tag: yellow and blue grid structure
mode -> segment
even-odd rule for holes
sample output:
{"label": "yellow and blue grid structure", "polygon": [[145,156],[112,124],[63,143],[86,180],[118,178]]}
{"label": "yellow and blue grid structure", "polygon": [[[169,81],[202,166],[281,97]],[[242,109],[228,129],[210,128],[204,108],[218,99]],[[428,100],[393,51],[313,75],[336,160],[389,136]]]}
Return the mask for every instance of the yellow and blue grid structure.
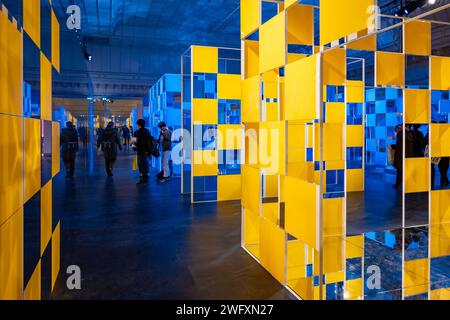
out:
{"label": "yellow and blue grid structure", "polygon": [[241,192],[241,150],[242,138],[241,115],[241,77],[240,72],[241,64],[240,49],[197,46],[191,46],[182,56],[182,108],[181,112],[183,125],[182,176],[182,193],[191,194],[191,203],[200,202],[239,200]]}
{"label": "yellow and blue grid structure", "polygon": [[[58,277],[60,266],[60,223],[58,213],[53,211],[53,178],[60,172],[60,124],[52,119],[52,72],[59,72],[60,64],[59,23],[49,0],[28,0],[19,2],[13,13],[0,1],[0,62],[0,126],[3,138],[0,143],[0,224],[0,299],[14,300],[19,299],[36,300],[49,298]],[[33,63],[39,72],[39,81],[34,81],[32,90],[29,81],[28,69]]]}
{"label": "yellow and blue grid structure", "polygon": [[[242,100],[242,120],[245,131],[244,160],[242,167],[242,247],[289,290],[302,299],[448,299],[450,290],[450,274],[441,273],[450,254],[447,232],[449,226],[450,190],[437,187],[430,178],[431,158],[450,157],[448,109],[448,92],[450,88],[450,57],[443,51],[433,50],[431,29],[436,21],[426,20],[426,14],[411,19],[379,15],[374,0],[319,1],[277,1],[241,0]],[[381,231],[353,234],[347,230],[347,213],[354,195],[372,191],[366,190],[366,165],[374,169],[382,154],[387,158],[387,145],[392,144],[394,127],[401,124],[404,146],[406,130],[416,124],[428,129],[429,153],[419,156],[407,156],[403,147],[403,167],[401,200],[402,220],[399,230]],[[418,224],[413,224],[410,197],[424,197],[427,207],[422,213],[425,218]],[[377,267],[387,277],[380,288],[371,288],[366,282]],[[447,9],[449,5],[445,5],[427,14]],[[395,39],[386,45],[385,38]]]}

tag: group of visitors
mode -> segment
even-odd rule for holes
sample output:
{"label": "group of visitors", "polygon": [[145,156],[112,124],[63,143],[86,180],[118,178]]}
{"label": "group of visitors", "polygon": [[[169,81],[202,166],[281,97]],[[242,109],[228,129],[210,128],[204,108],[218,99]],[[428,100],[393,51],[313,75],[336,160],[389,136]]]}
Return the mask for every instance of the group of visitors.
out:
{"label": "group of visitors", "polygon": [[[402,186],[403,174],[403,131],[405,135],[404,139],[405,143],[405,158],[412,158],[429,157],[429,133],[425,136],[421,130],[420,132],[421,124],[412,124],[414,125],[406,124],[404,132],[402,124],[395,127],[396,143],[392,146],[394,153],[393,166],[397,169],[396,178],[396,182],[393,188],[399,188]],[[437,165],[440,173],[440,181],[441,187],[449,186],[448,172],[449,168],[449,157],[443,157],[439,158],[431,158],[431,184],[434,185],[436,167]]]}
{"label": "group of visitors", "polygon": [[[117,158],[118,150],[122,150],[122,144],[127,150],[130,145],[130,141],[133,148],[137,154],[137,163],[139,168],[140,178],[138,185],[140,185],[148,183],[149,173],[149,162],[152,157],[158,157],[162,156],[162,170],[157,176],[158,182],[163,183],[171,180],[173,172],[170,167],[170,156],[172,148],[172,132],[167,126],[165,122],[161,122],[157,125],[161,133],[157,139],[152,136],[149,130],[145,128],[145,120],[139,119],[137,122],[138,129],[134,133],[132,127],[128,128],[125,124],[120,130],[124,142],[121,141],[119,131],[115,126],[114,122],[109,122],[105,129],[98,128],[97,133],[97,148],[100,148],[104,155],[106,172],[108,176],[113,176],[113,168]],[[63,161],[66,169],[66,178],[71,178],[74,174],[75,160],[78,149],[79,133],[71,121],[66,123],[66,128],[62,129],[61,136],[61,149]]]}

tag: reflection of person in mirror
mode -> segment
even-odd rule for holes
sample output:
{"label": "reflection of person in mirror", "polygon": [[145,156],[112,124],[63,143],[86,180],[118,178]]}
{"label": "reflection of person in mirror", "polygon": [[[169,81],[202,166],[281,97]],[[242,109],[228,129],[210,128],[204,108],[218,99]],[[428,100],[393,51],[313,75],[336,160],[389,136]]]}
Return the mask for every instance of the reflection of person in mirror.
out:
{"label": "reflection of person in mirror", "polygon": [[[399,188],[402,186],[403,178],[403,126],[400,124],[395,127],[396,141],[395,145],[393,145],[395,152],[394,157],[394,161],[393,166],[397,169],[396,176],[396,182],[393,188]],[[414,156],[414,138],[411,126],[410,125],[406,125],[404,130],[405,134],[405,142],[406,146],[405,151],[405,157],[409,158]]]}

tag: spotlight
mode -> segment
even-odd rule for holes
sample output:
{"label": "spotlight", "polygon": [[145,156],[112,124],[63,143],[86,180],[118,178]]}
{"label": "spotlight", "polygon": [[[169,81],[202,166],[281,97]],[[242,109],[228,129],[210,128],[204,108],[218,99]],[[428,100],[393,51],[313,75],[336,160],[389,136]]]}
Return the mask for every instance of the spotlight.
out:
{"label": "spotlight", "polygon": [[428,0],[428,4],[433,5],[436,3],[436,0]]}
{"label": "spotlight", "polygon": [[92,57],[86,50],[84,53],[84,58],[89,61],[92,61]]}

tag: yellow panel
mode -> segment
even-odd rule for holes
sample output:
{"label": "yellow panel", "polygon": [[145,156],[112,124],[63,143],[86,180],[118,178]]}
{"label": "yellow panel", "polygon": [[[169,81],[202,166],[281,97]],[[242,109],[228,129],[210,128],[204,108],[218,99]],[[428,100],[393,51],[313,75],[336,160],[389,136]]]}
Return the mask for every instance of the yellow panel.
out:
{"label": "yellow panel", "polygon": [[364,85],[362,81],[355,81],[347,80],[346,88],[347,90],[346,94],[347,94],[346,102],[349,103],[363,103],[364,101]]}
{"label": "yellow panel", "polygon": [[286,101],[285,112],[285,120],[312,120],[317,118],[316,93],[316,89],[317,85],[316,80],[316,56],[315,55],[302,59],[286,65],[285,70],[285,97]]}
{"label": "yellow panel", "polygon": [[241,102],[242,122],[259,122],[260,118],[260,84],[260,79],[258,75],[253,77],[249,78],[242,81],[242,100]]}
{"label": "yellow panel", "polygon": [[242,139],[242,129],[241,125],[218,125],[218,150],[236,150],[241,149]]}
{"label": "yellow panel", "polygon": [[440,288],[442,289],[431,290],[430,297],[431,300],[450,300],[450,289],[446,288]]}
{"label": "yellow panel", "polygon": [[259,165],[265,170],[267,174],[284,174],[285,170],[285,122],[279,121],[275,121],[271,122],[261,122],[259,128]]}
{"label": "yellow panel", "polygon": [[259,161],[258,157],[259,147],[258,139],[259,131],[259,123],[246,123],[245,126],[245,153],[244,151],[245,156],[244,163],[252,165],[258,165]]}
{"label": "yellow panel", "polygon": [[278,103],[266,102],[266,121],[277,121],[278,119]]}
{"label": "yellow panel", "polygon": [[240,6],[241,14],[240,18],[241,24],[241,39],[245,37],[250,34],[258,28],[260,24],[261,12],[261,5],[260,0],[242,0]]}
{"label": "yellow panel", "polygon": [[309,45],[313,45],[314,35],[314,21],[313,23],[314,15],[314,8],[311,6],[298,5],[290,7],[287,11],[288,44]]}
{"label": "yellow panel", "polygon": [[327,44],[346,36],[367,28],[373,25],[373,21],[371,21],[371,12],[370,7],[374,5],[374,0],[342,0],[338,1],[334,0],[322,0],[320,4],[320,37],[321,45]]}
{"label": "yellow panel", "polygon": [[228,99],[241,100],[241,75],[227,74],[218,74],[218,90],[217,95],[218,93],[218,99]]}
{"label": "yellow panel", "polygon": [[435,190],[431,191],[431,224],[450,223],[450,189],[447,190]]}
{"label": "yellow panel", "polygon": [[306,124],[296,124],[288,123],[288,163],[296,163],[300,162],[304,163],[306,160]]}
{"label": "yellow panel", "polygon": [[405,261],[404,272],[404,283],[405,291],[404,289],[405,296],[409,296],[416,295],[422,293],[428,292],[429,272],[429,262],[427,258],[423,259],[409,260]]}
{"label": "yellow panel", "polygon": [[347,186],[347,192],[364,191],[364,173],[363,169],[348,169],[350,170],[346,170]]}
{"label": "yellow panel", "polygon": [[318,299],[318,295],[316,293],[316,288],[319,288],[315,286],[314,285],[313,279],[314,278],[311,277],[307,278],[302,278],[288,281],[288,284],[291,289],[304,300],[313,300]]}
{"label": "yellow panel", "polygon": [[301,59],[308,57],[308,55],[304,54],[288,53],[288,61],[286,62],[291,63]]}
{"label": "yellow panel", "polygon": [[193,150],[192,167],[193,165],[193,176],[214,176],[218,174],[218,155],[216,150]]}
{"label": "yellow panel", "polygon": [[24,293],[24,299],[27,300],[40,300],[41,298],[41,262],[40,259],[35,269],[26,286]]}
{"label": "yellow panel", "polygon": [[23,282],[23,267],[22,263],[23,259],[23,209],[21,208],[5,222],[0,225],[0,300],[18,300],[22,298]]}
{"label": "yellow panel", "polygon": [[195,99],[195,97],[192,101],[193,117],[192,121],[196,122],[200,122],[204,124],[218,124],[218,100],[214,99]]}
{"label": "yellow panel", "polygon": [[193,72],[206,73],[218,73],[218,48],[213,47],[209,47],[194,46],[192,47],[193,67]]}
{"label": "yellow panel", "polygon": [[52,182],[51,180],[41,188],[41,204],[40,213],[41,219],[40,218],[41,227],[40,225],[41,235],[40,233],[41,238],[40,240],[41,256],[42,256],[51,238],[52,234]]}
{"label": "yellow panel", "polygon": [[405,161],[405,193],[425,192],[429,191],[430,185],[430,162],[428,158],[406,158]]}
{"label": "yellow panel", "polygon": [[350,236],[346,237],[346,259],[359,258],[363,257],[364,255],[364,236],[362,235],[357,235],[355,236]]}
{"label": "yellow panel", "polygon": [[23,52],[22,45],[22,34],[18,31],[17,27],[9,21],[5,13],[0,13],[0,113],[12,115],[17,115],[21,116],[23,111],[22,102],[22,82],[23,78],[22,61]]}
{"label": "yellow panel", "polygon": [[335,102],[329,102],[327,103],[326,104],[326,122],[329,123],[345,123],[346,121],[346,107],[345,103]]}
{"label": "yellow panel", "polygon": [[284,1],[285,9],[286,9],[293,5],[294,4],[298,2],[298,0],[286,0]]}
{"label": "yellow panel", "polygon": [[36,119],[26,118],[24,120],[25,128],[24,126],[25,137],[24,148],[25,167],[24,169],[25,175],[24,184],[25,182],[24,191],[24,202],[28,201],[36,192],[38,192],[41,186],[41,141],[40,120]]}
{"label": "yellow panel", "polygon": [[260,211],[261,195],[261,178],[259,170],[257,168],[246,165],[242,165],[242,204],[244,208],[250,210],[259,216]]}
{"label": "yellow panel", "polygon": [[404,59],[404,55],[400,53],[380,52],[376,52],[376,84],[379,86],[404,86],[405,63]]}
{"label": "yellow panel", "polygon": [[260,229],[259,225],[260,221],[259,214],[254,213],[248,209],[246,207],[244,210],[244,244],[247,245],[255,245],[259,244],[259,239]]}
{"label": "yellow panel", "polygon": [[323,199],[323,236],[341,235],[344,233],[343,222],[343,198],[334,198],[330,199]]}
{"label": "yellow panel", "polygon": [[436,90],[450,90],[450,57],[443,57],[431,56],[431,89]]}
{"label": "yellow panel", "polygon": [[52,121],[52,68],[51,64],[41,51],[40,58],[40,78],[41,80],[40,85],[40,89],[41,97],[40,95],[41,109],[41,120],[47,120]]}
{"label": "yellow panel", "polygon": [[426,21],[414,21],[408,22],[408,21],[404,24],[405,46],[405,54],[424,55],[431,55],[431,23]]}
{"label": "yellow panel", "polygon": [[278,175],[266,175],[262,178],[264,178],[264,197],[268,198],[273,197],[278,197]]}
{"label": "yellow panel", "polygon": [[339,271],[341,272],[330,273],[325,275],[325,283],[328,284],[342,282],[345,280],[345,275],[343,271]]}
{"label": "yellow panel", "polygon": [[40,0],[28,0],[23,2],[23,27],[26,32],[40,49],[40,37],[41,33],[40,26]]}
{"label": "yellow panel", "polygon": [[52,8],[51,12],[51,16],[52,38],[52,64],[59,73],[60,70],[60,26],[57,18]]}
{"label": "yellow panel", "polygon": [[288,233],[299,239],[300,239],[313,248],[318,248],[317,230],[317,223],[318,215],[317,211],[318,197],[318,190],[316,185],[292,177],[286,176],[285,179],[286,191],[285,195],[286,199],[285,208],[285,228]]}
{"label": "yellow panel", "polygon": [[53,122],[52,123],[52,177],[56,176],[60,171],[60,123],[55,121]]}
{"label": "yellow panel", "polygon": [[274,203],[263,203],[262,206],[262,216],[273,224],[276,225],[278,225],[279,221],[278,216],[278,203],[276,202]]}
{"label": "yellow panel", "polygon": [[18,117],[2,115],[0,113],[0,136],[5,137],[0,140],[0,225],[15,212],[20,209],[23,203],[23,175],[22,171],[23,167],[23,130],[22,119]]}
{"label": "yellow panel", "polygon": [[333,49],[335,50],[328,51],[323,54],[323,85],[329,85],[340,86],[345,85],[346,79],[346,49]]}
{"label": "yellow panel", "polygon": [[345,261],[344,256],[344,246],[345,242],[343,240],[340,236],[328,236],[323,238],[323,271],[325,274],[339,272],[345,270],[344,261]]}
{"label": "yellow panel", "polygon": [[446,223],[442,224],[435,224],[430,225],[430,236],[431,256],[432,258],[439,257],[445,257],[450,255],[450,224]]}
{"label": "yellow panel", "polygon": [[244,45],[245,72],[244,77],[245,79],[251,77],[259,75],[259,42],[257,41],[249,40],[245,40]]}
{"label": "yellow panel", "polygon": [[262,218],[260,220],[260,264],[264,267],[281,283],[285,283],[285,233],[283,230],[266,219]]}
{"label": "yellow panel", "polygon": [[278,71],[274,70],[272,70],[262,74],[262,78],[264,89],[264,98],[278,98],[278,89],[279,85],[278,80]]}
{"label": "yellow panel", "polygon": [[218,175],[218,187],[217,191],[218,195],[218,201],[237,200],[241,199],[241,175]]}
{"label": "yellow panel", "polygon": [[285,65],[287,57],[285,23],[286,25],[285,12],[283,11],[262,25],[259,30],[260,46],[260,58],[259,63],[260,69],[260,73],[262,73]]}
{"label": "yellow panel", "polygon": [[[377,41],[376,35],[374,34],[348,44],[347,47],[349,49],[357,50],[376,51],[376,47]],[[367,30],[362,31],[358,32],[358,38],[362,37],[367,35]]]}
{"label": "yellow panel", "polygon": [[412,124],[424,124],[430,122],[430,94],[429,90],[409,89],[404,89],[405,101],[405,123]]}
{"label": "yellow panel", "polygon": [[344,299],[347,300],[362,300],[363,296],[363,281],[362,277],[357,279],[347,280],[345,282],[345,288]]}
{"label": "yellow panel", "polygon": [[307,273],[307,246],[303,242],[296,240],[291,240],[293,241],[288,241],[287,246],[287,279],[288,281],[293,279],[302,278],[306,277]]}
{"label": "yellow panel", "polygon": [[60,267],[60,224],[59,222],[53,233],[52,240],[52,290],[54,287],[59,273]]}
{"label": "yellow panel", "polygon": [[363,147],[364,145],[364,126],[362,125],[347,125],[347,147]]}
{"label": "yellow panel", "polygon": [[431,153],[433,157],[450,157],[450,124],[431,124]]}
{"label": "yellow panel", "polygon": [[[342,135],[343,128],[343,124],[325,123],[323,126],[324,137],[323,146],[323,151],[324,149],[323,155],[324,161],[334,161],[343,160],[343,133]],[[316,143],[320,142],[318,140],[317,138]],[[319,157],[316,158],[319,159]]]}

